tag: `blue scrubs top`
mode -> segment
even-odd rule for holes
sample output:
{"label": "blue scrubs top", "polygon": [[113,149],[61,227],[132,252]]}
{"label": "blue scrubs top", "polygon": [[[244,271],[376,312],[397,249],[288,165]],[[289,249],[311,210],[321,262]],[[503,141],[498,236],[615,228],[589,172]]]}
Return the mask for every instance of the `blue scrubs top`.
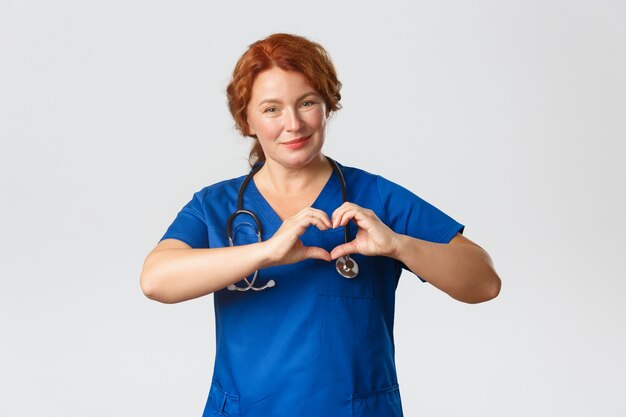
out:
{"label": "blue scrubs top", "polygon": [[[336,272],[335,263],[310,259],[295,264],[272,267],[259,271],[256,287],[272,278],[277,286],[259,292],[253,291],[242,292],[223,289],[214,293],[216,328],[216,352],[213,379],[203,416],[258,417],[318,417],[403,416],[395,366],[393,331],[396,287],[404,264],[388,257],[355,255],[360,271],[355,279],[345,279]],[[406,189],[382,177],[354,168],[340,165],[346,181],[347,200],[375,212],[379,218],[395,232],[432,242],[447,243],[465,227]],[[193,198],[180,212],[161,240],[171,238],[180,240],[195,248],[229,247],[225,229],[226,220],[236,209],[237,194],[245,175],[206,187],[194,194]],[[253,180],[248,184],[243,201],[244,208],[255,212],[262,223],[264,240],[271,238],[282,222],[258,190]],[[322,247],[329,251],[344,241],[343,228],[321,231],[311,225],[301,238],[305,245]],[[342,202],[340,180],[334,172],[312,206],[330,215]],[[252,218],[241,214],[235,221],[236,244],[255,243]],[[356,235],[356,227],[350,222],[350,240]]]}

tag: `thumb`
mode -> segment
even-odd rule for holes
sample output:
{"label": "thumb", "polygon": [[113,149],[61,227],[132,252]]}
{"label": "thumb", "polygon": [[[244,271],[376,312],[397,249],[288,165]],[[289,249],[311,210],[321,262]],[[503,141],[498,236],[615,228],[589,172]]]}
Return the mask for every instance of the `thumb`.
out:
{"label": "thumb", "polygon": [[310,258],[319,259],[327,261],[332,261],[331,256],[327,251],[322,248],[318,247],[312,247],[305,247],[305,250],[304,255],[306,259]]}
{"label": "thumb", "polygon": [[353,240],[352,242],[345,243],[335,247],[331,252],[330,255],[333,260],[349,254],[357,253],[357,248]]}

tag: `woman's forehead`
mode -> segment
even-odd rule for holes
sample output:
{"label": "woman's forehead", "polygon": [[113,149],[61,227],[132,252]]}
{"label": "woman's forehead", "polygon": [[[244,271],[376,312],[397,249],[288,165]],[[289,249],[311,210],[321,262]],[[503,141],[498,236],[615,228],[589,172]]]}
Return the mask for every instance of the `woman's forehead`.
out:
{"label": "woman's forehead", "polygon": [[269,100],[280,101],[299,98],[303,95],[313,94],[317,94],[316,90],[302,73],[294,71],[287,71],[275,67],[258,74],[253,84],[251,100],[259,102]]}

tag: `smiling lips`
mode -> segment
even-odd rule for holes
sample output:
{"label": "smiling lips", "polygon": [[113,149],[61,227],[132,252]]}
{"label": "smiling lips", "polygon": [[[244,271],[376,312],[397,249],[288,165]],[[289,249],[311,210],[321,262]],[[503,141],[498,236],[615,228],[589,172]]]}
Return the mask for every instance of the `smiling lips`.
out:
{"label": "smiling lips", "polygon": [[296,139],[291,141],[282,143],[282,144],[291,149],[296,149],[304,146],[307,142],[310,137],[309,135],[309,137],[305,137]]}

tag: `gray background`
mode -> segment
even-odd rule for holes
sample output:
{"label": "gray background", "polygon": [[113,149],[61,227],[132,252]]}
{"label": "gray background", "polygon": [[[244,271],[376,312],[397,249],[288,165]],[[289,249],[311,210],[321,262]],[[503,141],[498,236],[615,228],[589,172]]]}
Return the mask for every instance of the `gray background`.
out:
{"label": "gray background", "polygon": [[237,58],[250,42],[277,31],[297,32],[321,43],[331,52],[343,84],[343,108],[331,122],[324,151],[346,165],[361,167],[404,185],[467,225],[466,235],[488,249],[504,282],[500,298],[482,305],[463,305],[405,272],[398,290],[396,337],[399,379],[406,416],[626,416],[626,345],[625,194],[624,141],[626,137],[626,6],[623,1],[472,1],[344,3],[337,2],[181,1],[113,0],[105,2],[0,0],[0,172],[2,240],[0,250],[0,416],[200,416],[209,389],[214,350],[212,297],[167,306],[144,298],[137,283],[144,258],[191,195],[203,186],[245,173],[248,142],[237,135],[225,105],[224,89]]}

